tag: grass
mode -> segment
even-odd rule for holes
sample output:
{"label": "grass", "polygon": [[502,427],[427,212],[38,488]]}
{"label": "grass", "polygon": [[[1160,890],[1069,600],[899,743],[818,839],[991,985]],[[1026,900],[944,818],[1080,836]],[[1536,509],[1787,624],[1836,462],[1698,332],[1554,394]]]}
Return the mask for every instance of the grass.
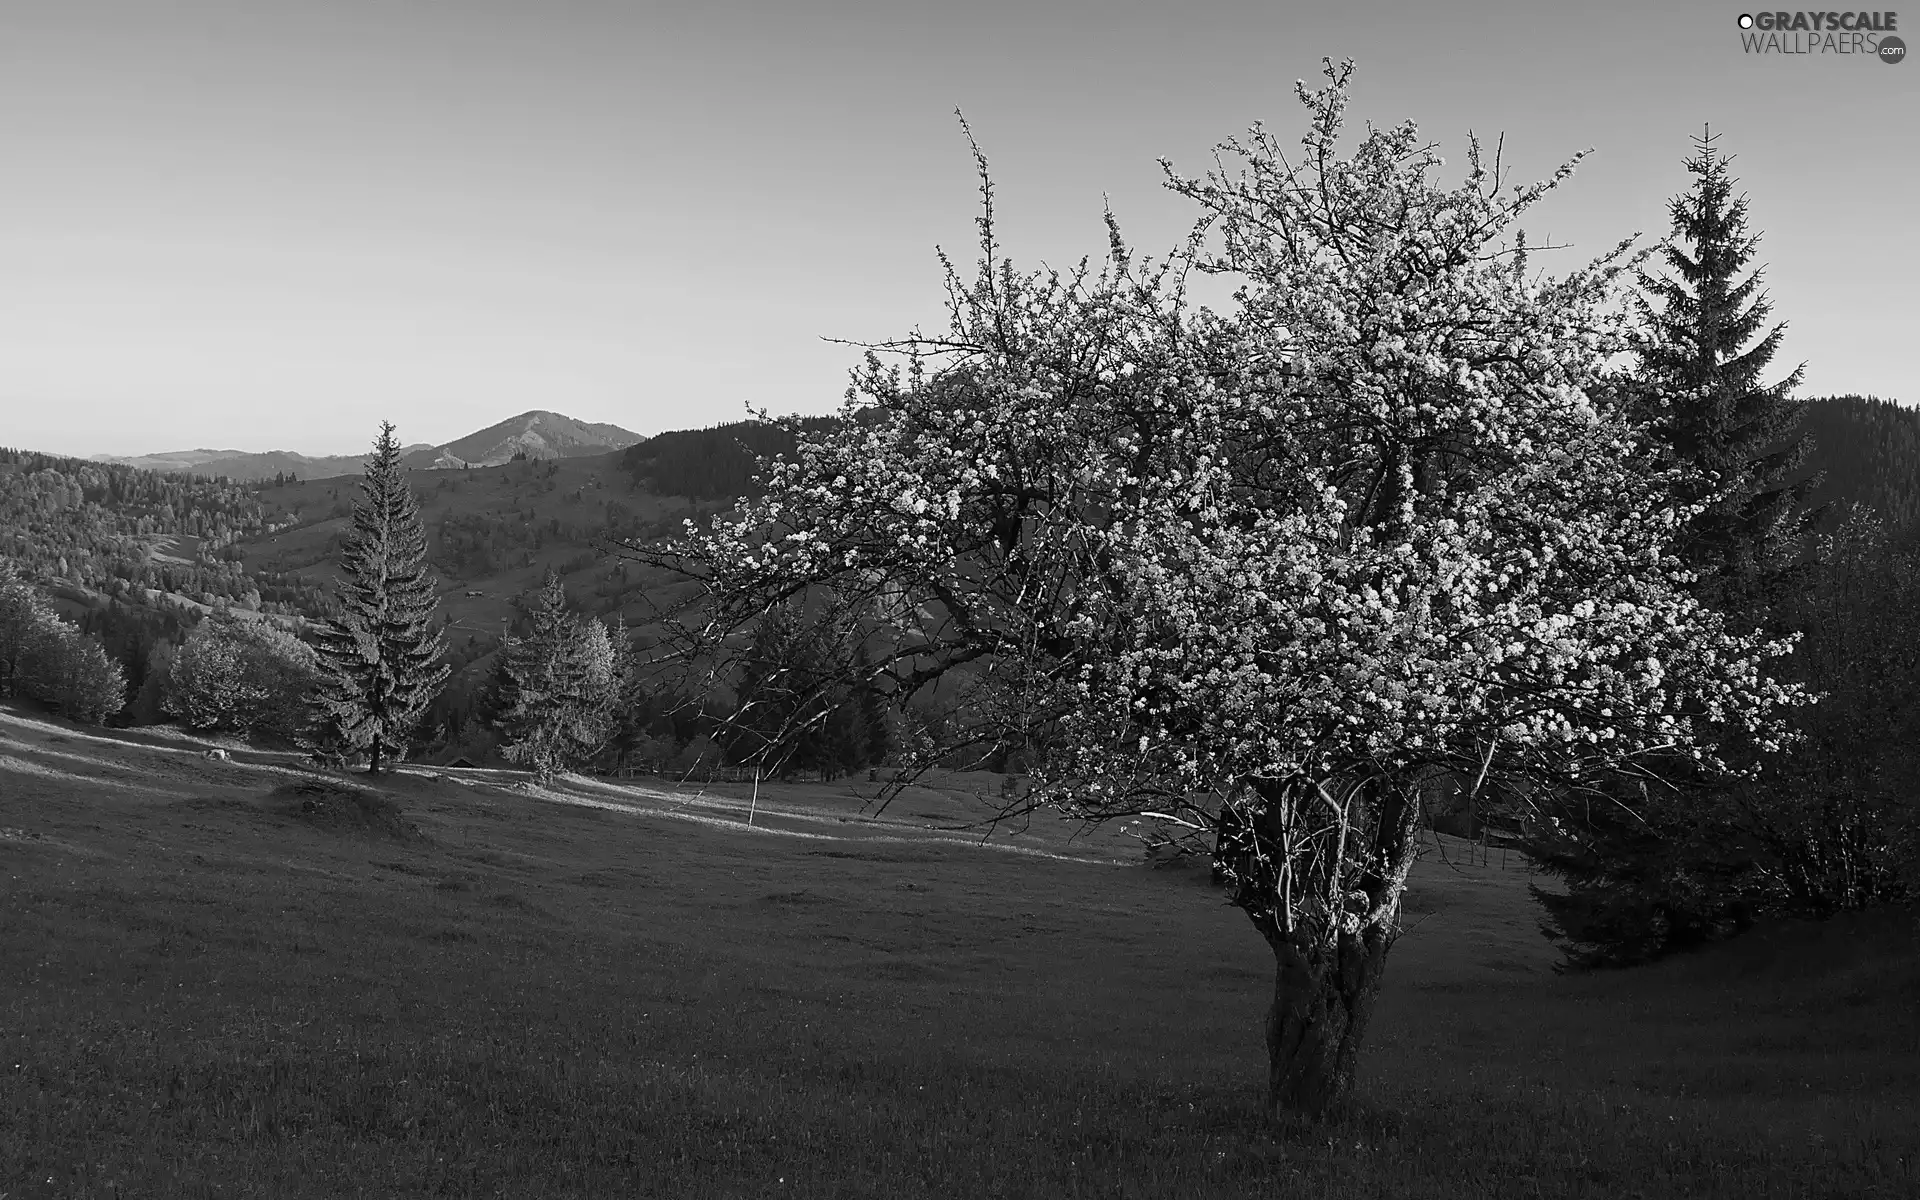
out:
{"label": "grass", "polygon": [[698,799],[571,780],[554,791],[514,789],[510,772],[473,772],[466,783],[419,773],[321,786],[269,753],[208,763],[188,741],[124,741],[0,711],[0,1190],[7,1198],[176,1196],[1467,1197],[1893,1197],[1920,1194],[1920,957],[1911,914],[1879,914],[1816,930],[1783,927],[1656,969],[1576,978],[1553,976],[1518,862],[1435,855],[1421,862],[1351,1112],[1329,1125],[1272,1131],[1259,1119],[1270,956],[1197,871],[1124,863],[1125,840],[1040,826],[981,845],[936,831],[997,777],[951,777],[907,795],[880,821],[862,817],[857,799],[824,787],[763,788],[751,831],[746,789],[717,787]]}

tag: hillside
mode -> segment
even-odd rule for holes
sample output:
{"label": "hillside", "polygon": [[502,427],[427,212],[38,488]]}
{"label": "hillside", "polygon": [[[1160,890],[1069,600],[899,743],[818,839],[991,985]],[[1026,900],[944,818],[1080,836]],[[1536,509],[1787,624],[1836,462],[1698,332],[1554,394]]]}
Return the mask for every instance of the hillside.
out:
{"label": "hillside", "polygon": [[1810,405],[1804,428],[1814,442],[1805,473],[1825,475],[1810,497],[1814,503],[1859,504],[1872,508],[1887,525],[1898,530],[1920,529],[1920,408],[1871,397],[1848,395],[1816,401]]}
{"label": "hillside", "polygon": [[1325,1126],[1273,1131],[1257,1115],[1266,1078],[1260,1024],[1274,985],[1271,953],[1199,871],[1114,862],[1125,839],[1036,822],[1029,832],[955,835],[927,827],[973,820],[996,777],[938,776],[877,819],[847,787],[632,787],[568,778],[535,790],[516,772],[407,770],[378,782],[303,772],[288,757],[234,746],[231,763],[204,760],[205,742],[165,729],[101,734],[0,709],[0,874],[10,881],[0,936],[0,1012],[9,1013],[0,1083],[0,1192],[13,1196],[244,1196],[1101,1197],[1699,1197],[1705,1200],[1912,1196],[1920,1185],[1920,960],[1913,915],[1896,911],[1765,930],[1651,969],[1556,977],[1521,865],[1443,838],[1414,866],[1405,923],[1361,1054],[1356,1106]]}
{"label": "hillside", "polygon": [[[103,640],[137,696],[146,679],[149,657],[163,641],[177,644],[190,624],[216,603],[296,627],[324,610],[357,489],[354,477],[250,485],[0,449],[0,552],[41,583],[67,617]],[[654,618],[650,599],[672,600],[673,582],[610,559],[595,539],[658,535],[697,511],[691,501],[652,495],[609,454],[596,458],[530,460],[459,471],[417,471],[414,476],[442,589],[456,678],[428,720],[434,728],[470,707],[470,692],[506,624],[517,617],[516,598],[536,587],[549,567],[563,574],[577,606],[610,619],[619,611],[643,631]]]}
{"label": "hillside", "polygon": [[[758,422],[736,422],[698,430],[665,432],[629,448],[620,457],[621,467],[658,494],[681,496],[700,501],[728,501],[758,492],[754,482],[760,458],[791,454],[797,443],[795,435],[782,427]],[[825,432],[839,423],[835,417],[815,417],[802,420],[799,427],[806,433]]]}
{"label": "hillside", "polygon": [[114,595],[156,592],[184,595],[207,604],[220,597],[253,609],[263,603],[255,583],[238,564],[235,542],[253,535],[268,536],[292,523],[288,516],[264,504],[254,487],[196,475],[160,474],[126,466],[48,456],[0,448],[0,553],[43,582]]}
{"label": "hillside", "polygon": [[[622,616],[641,638],[658,634],[658,608],[686,595],[690,586],[610,553],[614,537],[653,538],[677,529],[682,521],[723,506],[656,494],[620,466],[618,453],[598,456],[519,461],[491,467],[412,473],[447,625],[453,678],[427,719],[428,728],[459,730],[475,711],[477,693],[504,630],[522,619],[521,597],[538,589],[548,569],[558,573],[575,608],[610,622]],[[268,510],[285,515],[286,527],[246,538],[232,549],[248,573],[262,582],[263,594],[312,596],[314,604],[335,585],[343,539],[348,531],[357,480],[348,478],[264,484],[256,493]]]}
{"label": "hillside", "polygon": [[[454,627],[494,634],[513,613],[512,598],[538,586],[548,568],[558,572],[583,610],[609,616],[627,607],[629,619],[640,619],[642,582],[636,565],[623,574],[604,549],[612,537],[658,537],[703,508],[684,498],[656,495],[619,466],[616,455],[518,461],[491,467],[414,472],[412,477],[428,539],[431,564],[442,579],[445,608]],[[357,480],[340,478],[266,484],[257,490],[262,505],[287,517],[286,527],[242,539],[234,550],[250,573],[269,578],[298,578],[330,587],[351,514]]]}

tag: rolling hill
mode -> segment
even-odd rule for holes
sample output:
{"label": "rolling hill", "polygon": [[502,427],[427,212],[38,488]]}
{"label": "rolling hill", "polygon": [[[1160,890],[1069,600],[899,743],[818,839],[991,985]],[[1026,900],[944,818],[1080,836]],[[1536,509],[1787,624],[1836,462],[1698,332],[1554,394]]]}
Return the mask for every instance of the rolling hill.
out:
{"label": "rolling hill", "polygon": [[[100,454],[88,456],[91,461],[110,463],[159,472],[190,472],[208,462],[244,456],[244,450],[197,448],[135,456],[119,456]],[[271,452],[283,454],[288,452]]]}
{"label": "rolling hill", "polygon": [[[718,506],[655,493],[646,483],[621,469],[618,454],[524,461],[458,470],[415,471],[413,481],[429,543],[430,560],[443,586],[443,605],[454,629],[492,636],[514,615],[513,598],[538,586],[548,568],[559,572],[581,609],[610,618],[623,610],[634,623],[645,622],[645,588],[666,584],[635,566],[624,572],[596,543],[615,536],[655,536],[677,527],[680,520]],[[289,524],[237,539],[232,552],[252,576],[277,579],[299,578],[326,588],[335,583],[341,540],[348,530],[355,492],[352,479],[271,481],[258,491],[262,504]]]}

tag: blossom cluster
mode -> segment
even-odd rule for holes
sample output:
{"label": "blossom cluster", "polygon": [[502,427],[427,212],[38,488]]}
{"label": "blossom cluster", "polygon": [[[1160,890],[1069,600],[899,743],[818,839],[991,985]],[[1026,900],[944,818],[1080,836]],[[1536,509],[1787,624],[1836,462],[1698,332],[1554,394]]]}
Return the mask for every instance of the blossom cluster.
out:
{"label": "blossom cluster", "polygon": [[[905,371],[870,352],[850,387],[841,425],[766,470],[767,496],[678,548],[705,567],[715,603],[742,613],[804,586],[835,589],[893,635],[897,664],[963,668],[1010,657],[1050,679],[1065,747],[1044,769],[1041,793],[1083,816],[1135,814],[1143,780],[1163,794],[1245,795],[1248,780],[1414,779],[1433,768],[1559,779],[1592,775],[1658,752],[1720,766],[1715,747],[1730,730],[1778,746],[1782,710],[1806,698],[1762,669],[1789,646],[1734,632],[1689,597],[1670,541],[1690,510],[1619,403],[1616,359],[1634,343],[1617,290],[1634,263],[1627,243],[1564,279],[1529,278],[1504,238],[1572,169],[1502,198],[1475,151],[1465,184],[1443,188],[1412,124],[1370,132],[1348,159],[1336,152],[1347,95],[1344,74],[1301,97],[1314,116],[1298,168],[1262,127],[1221,148],[1245,169],[1169,183],[1204,210],[1189,248],[1160,262],[1139,259],[1114,232],[1104,267],[1020,274],[999,258],[987,219],[978,279],[964,286],[949,262],[950,332],[885,346],[905,354]],[[1184,290],[1190,271],[1230,274],[1241,285],[1225,314],[1192,306]],[[1402,878],[1360,852],[1322,871],[1336,908],[1357,879]],[[1332,805],[1340,822],[1384,845],[1354,808]]]}

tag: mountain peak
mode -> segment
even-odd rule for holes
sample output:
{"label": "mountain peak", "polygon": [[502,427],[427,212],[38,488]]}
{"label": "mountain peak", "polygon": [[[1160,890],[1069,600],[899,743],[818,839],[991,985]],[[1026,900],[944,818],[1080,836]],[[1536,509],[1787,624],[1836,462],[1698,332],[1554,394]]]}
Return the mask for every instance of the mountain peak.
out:
{"label": "mountain peak", "polygon": [[530,410],[437,448],[443,454],[469,466],[494,465],[510,460],[522,452],[530,458],[556,458],[608,453],[645,440],[642,436],[611,424],[583,422],[548,410]]}

